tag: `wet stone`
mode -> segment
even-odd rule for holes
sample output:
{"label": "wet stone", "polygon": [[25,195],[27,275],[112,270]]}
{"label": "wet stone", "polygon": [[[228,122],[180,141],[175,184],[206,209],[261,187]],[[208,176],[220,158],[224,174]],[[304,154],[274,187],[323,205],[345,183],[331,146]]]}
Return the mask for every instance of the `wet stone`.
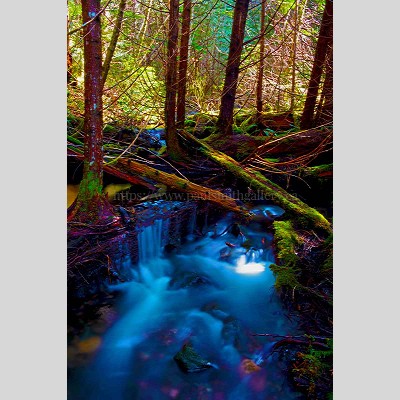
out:
{"label": "wet stone", "polygon": [[200,372],[208,369],[212,367],[212,364],[204,359],[195,351],[190,343],[188,343],[183,345],[182,349],[174,356],[174,359],[181,370],[187,373]]}

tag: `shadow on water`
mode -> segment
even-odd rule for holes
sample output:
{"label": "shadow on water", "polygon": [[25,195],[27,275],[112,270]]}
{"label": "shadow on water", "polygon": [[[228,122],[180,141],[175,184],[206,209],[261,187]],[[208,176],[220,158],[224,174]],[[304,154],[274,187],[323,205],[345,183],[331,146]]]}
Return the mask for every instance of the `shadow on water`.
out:
{"label": "shadow on water", "polygon": [[[242,232],[237,235],[231,233],[232,220],[228,218],[219,221],[213,231],[199,238],[192,231],[185,244],[177,251],[163,256],[163,239],[168,228],[168,221],[157,221],[139,234],[139,265],[133,267],[134,281],[117,285],[112,288],[122,293],[119,302],[112,307],[117,318],[104,333],[94,334],[89,327],[79,340],[97,340],[84,362],[74,362],[74,357],[70,357],[68,391],[70,400],[180,399],[281,400],[301,398],[299,394],[292,391],[288,385],[277,355],[269,356],[273,342],[264,337],[254,337],[251,333],[297,334],[296,323],[288,319],[273,289],[274,277],[268,266],[275,260],[271,246],[273,237],[259,224],[241,228]],[[202,358],[210,362],[213,368],[197,373],[185,373],[179,369],[173,358],[188,341]],[[280,209],[270,205],[268,217],[279,215]]]}

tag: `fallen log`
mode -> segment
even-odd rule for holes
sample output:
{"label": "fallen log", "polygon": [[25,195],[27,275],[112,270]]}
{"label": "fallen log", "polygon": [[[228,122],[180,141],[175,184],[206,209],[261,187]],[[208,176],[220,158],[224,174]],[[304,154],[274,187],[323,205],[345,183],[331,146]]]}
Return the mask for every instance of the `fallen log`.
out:
{"label": "fallen log", "polygon": [[[199,200],[208,201],[230,211],[246,216],[249,212],[238,206],[235,200],[219,191],[196,184],[186,179],[180,178],[173,174],[170,174],[153,168],[147,165],[129,159],[121,158],[112,166],[108,165],[104,165],[104,170],[111,174],[122,178],[131,183],[144,185],[148,187],[149,183],[142,178],[146,178],[166,186],[170,189],[189,194],[188,199],[193,200]],[[79,158],[83,159],[83,154],[80,150],[69,147],[68,150],[71,154],[75,154]]]}
{"label": "fallen log", "polygon": [[180,134],[183,140],[187,142],[186,145],[190,146],[206,157],[224,168],[237,178],[248,185],[252,190],[257,191],[283,208],[289,215],[289,217],[294,217],[298,223],[304,227],[318,229],[328,233],[332,231],[331,225],[325,217],[317,211],[266,178],[259,172],[255,171],[250,168],[245,168],[235,160],[225,154],[213,149],[197,139],[185,131],[181,131]]}

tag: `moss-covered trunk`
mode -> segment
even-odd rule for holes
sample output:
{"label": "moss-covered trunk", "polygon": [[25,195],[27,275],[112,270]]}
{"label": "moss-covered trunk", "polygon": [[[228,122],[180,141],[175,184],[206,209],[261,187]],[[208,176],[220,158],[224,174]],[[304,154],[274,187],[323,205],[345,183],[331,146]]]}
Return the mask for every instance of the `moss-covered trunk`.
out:
{"label": "moss-covered trunk", "polygon": [[270,199],[283,208],[291,217],[296,219],[297,223],[306,228],[312,228],[324,231],[330,233],[332,229],[328,220],[316,210],[310,207],[306,204],[296,197],[290,194],[283,189],[266,178],[260,173],[249,168],[246,169],[233,159],[225,154],[213,149],[195,138],[186,132],[182,132],[182,136],[195,146],[196,150],[228,171],[240,180],[245,183],[253,190]]}
{"label": "moss-covered trunk", "polygon": [[112,215],[112,208],[102,192],[103,181],[103,153],[102,142],[103,138],[102,91],[102,59],[101,26],[99,13],[100,9],[100,0],[90,0],[82,2],[83,25],[91,20],[83,29],[84,45],[84,64],[85,80],[84,87],[85,107],[84,130],[85,134],[84,149],[84,159],[83,178],[80,184],[77,197],[69,211],[68,220],[77,220],[92,223],[109,219]]}

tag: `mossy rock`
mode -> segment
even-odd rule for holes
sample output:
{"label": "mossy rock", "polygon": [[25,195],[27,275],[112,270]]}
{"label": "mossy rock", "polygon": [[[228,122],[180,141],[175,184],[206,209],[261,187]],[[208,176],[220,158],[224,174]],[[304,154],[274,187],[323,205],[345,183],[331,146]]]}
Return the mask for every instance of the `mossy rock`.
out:
{"label": "mossy rock", "polygon": [[201,357],[194,349],[190,343],[186,343],[188,344],[183,345],[182,349],[174,356],[174,359],[178,365],[183,371],[187,373],[200,372],[208,369],[212,367],[212,364]]}

